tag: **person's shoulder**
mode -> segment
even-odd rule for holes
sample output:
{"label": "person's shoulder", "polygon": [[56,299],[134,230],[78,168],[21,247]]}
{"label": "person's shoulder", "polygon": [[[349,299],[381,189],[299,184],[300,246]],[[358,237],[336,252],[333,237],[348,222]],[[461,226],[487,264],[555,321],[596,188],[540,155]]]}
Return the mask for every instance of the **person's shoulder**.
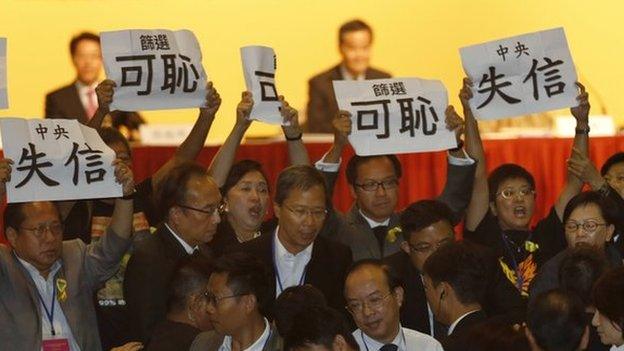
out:
{"label": "person's shoulder", "polygon": [[215,350],[219,348],[223,342],[225,336],[222,334],[220,334],[213,330],[209,331],[203,332],[197,335],[188,351],[211,350]]}
{"label": "person's shoulder", "polygon": [[311,85],[322,83],[320,82],[325,82],[330,81],[333,79],[335,79],[340,76],[339,69],[339,65],[336,65],[312,77],[309,81]]}
{"label": "person's shoulder", "polygon": [[391,74],[382,70],[376,68],[370,67],[369,67],[366,72],[366,79],[374,79],[387,78],[391,78],[392,76]]}
{"label": "person's shoulder", "polygon": [[76,89],[75,85],[72,81],[72,83],[63,86],[51,91],[47,93],[46,98],[54,99],[72,92]]}
{"label": "person's shoulder", "polygon": [[315,245],[318,245],[319,248],[332,254],[344,254],[348,252],[350,253],[350,249],[348,246],[334,240],[329,239],[320,235],[315,239]]}
{"label": "person's shoulder", "polygon": [[407,343],[410,347],[410,349],[413,348],[420,350],[424,350],[439,349],[441,350],[441,344],[435,339],[429,335],[417,331],[409,328],[402,327],[403,332]]}
{"label": "person's shoulder", "polygon": [[406,274],[408,266],[412,263],[409,260],[409,256],[402,250],[390,255],[383,258],[383,261],[388,265],[389,265],[394,272],[402,276]]}

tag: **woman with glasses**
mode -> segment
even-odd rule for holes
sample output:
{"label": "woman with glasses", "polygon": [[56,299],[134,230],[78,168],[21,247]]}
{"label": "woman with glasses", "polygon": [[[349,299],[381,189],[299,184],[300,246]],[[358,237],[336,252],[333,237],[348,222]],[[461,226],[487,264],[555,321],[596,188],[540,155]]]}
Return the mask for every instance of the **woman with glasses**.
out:
{"label": "woman with glasses", "polygon": [[611,267],[622,266],[622,258],[618,250],[612,242],[612,237],[619,219],[612,202],[596,191],[582,192],[570,200],[563,214],[563,220],[568,250],[562,251],[544,264],[530,286],[530,295],[531,299],[543,292],[559,287],[558,279],[560,268],[569,250],[580,247],[588,247],[599,251],[604,256]]}
{"label": "woman with glasses", "polygon": [[[275,229],[276,223],[275,219],[265,220],[269,204],[269,183],[260,163],[253,160],[242,160],[233,164],[236,152],[246,131],[251,124],[251,112],[253,105],[253,100],[250,92],[244,92],[237,108],[237,119],[234,127],[224,144],[219,150],[210,167],[210,173],[220,187],[221,192],[224,198],[225,208],[223,219],[219,225],[211,246],[217,255],[221,254],[225,249],[253,239],[265,233],[271,232]],[[281,96],[282,114],[287,125],[283,127],[291,162],[293,164],[309,164],[307,152],[301,140],[301,130],[298,123],[298,112],[287,103]]]}
{"label": "woman with glasses", "polygon": [[624,267],[619,267],[608,272],[599,279],[593,289],[593,301],[596,309],[592,321],[592,325],[596,327],[602,343],[606,345],[612,345],[610,351],[624,351]]}
{"label": "woman with glasses", "polygon": [[[583,182],[573,175],[569,174],[565,185],[548,216],[537,223],[535,227],[531,227],[536,201],[536,186],[533,176],[522,166],[510,163],[499,166],[487,176],[486,161],[477,123],[468,101],[473,97],[473,83],[466,77],[459,97],[462,103],[466,121],[466,142],[469,153],[479,159],[473,187],[471,200],[466,213],[464,237],[483,245],[493,248],[500,259],[501,266],[506,276],[524,296],[528,296],[528,288],[540,265],[554,255],[565,248],[565,243],[561,219],[566,205],[571,198],[581,190]],[[579,105],[570,109],[577,122],[574,146],[582,154],[587,154],[588,136],[588,121],[589,109],[588,96],[583,85],[576,83],[580,90],[577,99]]]}

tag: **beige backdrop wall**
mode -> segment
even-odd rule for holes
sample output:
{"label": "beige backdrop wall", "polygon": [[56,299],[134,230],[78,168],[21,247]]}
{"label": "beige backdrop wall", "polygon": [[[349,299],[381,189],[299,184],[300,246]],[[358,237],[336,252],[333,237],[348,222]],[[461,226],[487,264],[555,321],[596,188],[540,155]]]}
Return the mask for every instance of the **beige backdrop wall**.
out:
{"label": "beige backdrop wall", "polygon": [[[105,0],[95,1],[61,0],[0,0],[0,37],[8,37],[8,69],[10,109],[0,111],[0,116],[42,116],[45,92],[71,81],[73,75],[67,47],[70,36],[82,30],[98,31],[138,28],[190,29],[197,35],[202,48],[205,68],[223,97],[223,104],[209,137],[214,142],[225,137],[233,124],[235,107],[244,86],[238,48],[244,45],[261,44],[274,47],[278,55],[277,88],[303,113],[307,98],[307,78],[339,61],[335,34],[340,23],[353,18],[362,18],[373,26],[375,33],[373,64],[389,71],[396,76],[412,76],[441,79],[447,86],[452,103],[458,104],[456,94],[463,76],[458,50],[462,46],[507,36],[560,26],[565,28],[581,81],[588,85],[595,111],[603,104],[620,124],[624,124],[624,101],[619,90],[624,80],[624,29],[621,25],[624,1],[602,1],[526,0],[522,1],[478,0],[415,1],[327,0],[265,0],[261,1],[225,0],[191,1]],[[151,123],[191,123],[197,114],[195,110],[175,110],[143,113]],[[256,135],[271,134],[278,131],[273,127],[256,123],[250,132]]]}

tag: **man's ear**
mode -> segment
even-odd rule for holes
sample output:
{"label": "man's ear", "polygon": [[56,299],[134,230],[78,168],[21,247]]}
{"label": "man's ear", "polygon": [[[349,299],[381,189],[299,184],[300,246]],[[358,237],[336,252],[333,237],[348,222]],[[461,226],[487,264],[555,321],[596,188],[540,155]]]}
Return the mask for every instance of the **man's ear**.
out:
{"label": "man's ear", "polygon": [[491,201],[493,202],[489,202],[489,206],[490,210],[494,216],[497,216],[497,210],[495,202]]}
{"label": "man's ear", "polygon": [[606,236],[605,240],[606,242],[610,241],[613,236],[615,230],[615,226],[612,224],[611,224],[606,227]]}
{"label": "man's ear", "polygon": [[17,244],[17,238],[19,234],[18,233],[15,229],[11,227],[7,227],[5,231],[5,235],[10,244],[13,248],[15,248]]}
{"label": "man's ear", "polygon": [[398,286],[394,288],[394,293],[400,308],[402,306],[404,297],[404,291],[402,287]]}
{"label": "man's ear", "polygon": [[400,247],[402,251],[409,255],[411,252],[410,246],[408,242],[407,241],[403,241],[402,243],[401,241]]}
{"label": "man's ear", "polygon": [[275,217],[279,220],[280,219],[281,211],[281,206],[278,204],[274,202],[273,204],[273,208]]}

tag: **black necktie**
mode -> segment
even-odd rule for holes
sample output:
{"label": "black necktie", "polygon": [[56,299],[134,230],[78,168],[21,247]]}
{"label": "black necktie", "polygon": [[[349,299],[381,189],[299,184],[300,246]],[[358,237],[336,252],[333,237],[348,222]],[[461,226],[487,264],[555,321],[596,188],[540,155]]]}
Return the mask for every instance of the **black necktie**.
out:
{"label": "black necktie", "polygon": [[375,236],[378,242],[382,258],[383,256],[384,244],[388,229],[388,226],[382,225],[380,226],[374,227],[373,230]]}
{"label": "black necktie", "polygon": [[378,350],[381,351],[396,351],[398,350],[398,346],[394,344],[385,344]]}

